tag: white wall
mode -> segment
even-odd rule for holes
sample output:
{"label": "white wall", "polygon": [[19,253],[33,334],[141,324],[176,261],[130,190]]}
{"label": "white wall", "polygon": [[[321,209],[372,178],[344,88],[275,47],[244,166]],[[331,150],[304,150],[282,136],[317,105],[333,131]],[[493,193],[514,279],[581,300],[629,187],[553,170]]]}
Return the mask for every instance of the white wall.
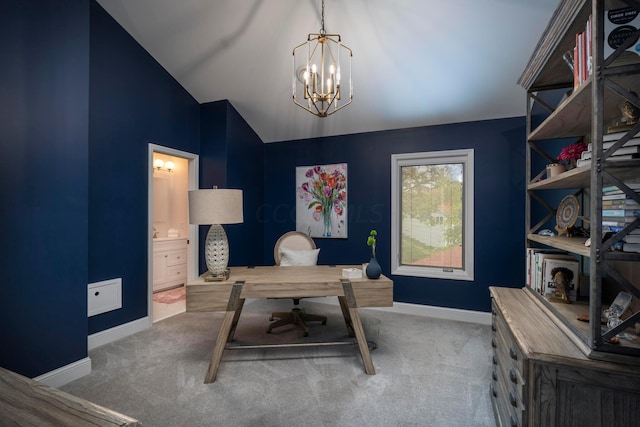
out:
{"label": "white wall", "polygon": [[172,172],[164,170],[154,170],[153,176],[154,206],[154,216],[153,223],[158,237],[168,237],[168,231],[172,228],[177,229],[179,233],[179,237],[188,237],[188,160],[154,152],[153,159],[161,159],[165,162],[170,161],[174,163],[174,168]]}

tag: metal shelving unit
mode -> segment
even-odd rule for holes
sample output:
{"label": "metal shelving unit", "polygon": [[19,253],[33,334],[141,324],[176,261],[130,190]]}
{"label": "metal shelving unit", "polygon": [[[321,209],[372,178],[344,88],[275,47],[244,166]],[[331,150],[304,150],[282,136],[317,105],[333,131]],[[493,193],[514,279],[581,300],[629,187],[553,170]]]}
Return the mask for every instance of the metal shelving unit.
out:
{"label": "metal shelving unit", "polygon": [[[608,331],[599,321],[604,307],[611,303],[603,295],[603,286],[613,286],[632,294],[634,299],[640,302],[640,254],[610,251],[610,246],[640,224],[640,218],[604,242],[602,228],[594,225],[602,223],[602,186],[615,185],[623,189],[625,181],[640,179],[640,160],[611,161],[603,148],[603,135],[607,133],[607,125],[621,115],[619,105],[626,99],[640,108],[640,100],[636,94],[640,92],[640,54],[637,61],[620,61],[624,46],[604,60],[604,23],[605,11],[622,7],[631,7],[640,12],[640,3],[636,0],[563,0],[556,10],[518,82],[527,90],[527,165],[526,230],[528,247],[547,247],[561,249],[580,257],[584,265],[589,265],[589,301],[581,304],[567,304],[551,302],[534,292],[541,306],[546,308],[559,326],[591,358],[640,365],[640,337],[635,341],[622,339],[615,345],[610,338],[640,322],[640,310],[627,316],[621,325]],[[555,207],[545,201],[540,190],[566,190],[579,195],[590,218],[591,247],[585,246],[585,238],[549,237],[535,234],[546,220],[555,216]],[[591,166],[576,168],[549,179],[541,179],[543,171],[534,170],[532,163],[534,151],[553,164],[554,158],[545,151],[545,142],[553,139],[588,136],[593,146]],[[540,95],[547,90],[573,89],[573,75],[563,60],[563,54],[575,45],[575,34],[583,30],[591,14],[592,18],[593,74],[555,108],[548,106]],[[542,105],[549,110],[548,116],[534,129],[532,115],[533,105]],[[531,209],[535,202],[547,207],[549,214],[544,218],[531,218]],[[640,131],[639,123],[624,136],[621,145]],[[589,324],[580,322],[575,318],[580,314],[589,315]]]}

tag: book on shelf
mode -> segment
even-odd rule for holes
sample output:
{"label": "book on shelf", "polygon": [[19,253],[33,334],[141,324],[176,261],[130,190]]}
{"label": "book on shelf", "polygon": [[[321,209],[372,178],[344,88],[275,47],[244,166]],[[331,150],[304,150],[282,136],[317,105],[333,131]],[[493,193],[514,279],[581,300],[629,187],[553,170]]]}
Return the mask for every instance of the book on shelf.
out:
{"label": "book on shelf", "polygon": [[579,285],[579,262],[575,259],[562,259],[550,257],[543,260],[542,275],[543,285],[542,294],[548,298],[560,298],[560,294],[564,291],[570,301],[576,301],[577,297],[577,292]]}
{"label": "book on shelf", "polygon": [[602,221],[602,226],[611,228],[614,227],[619,227],[623,228],[627,225],[631,223],[633,220],[619,220],[607,219],[603,218]]}
{"label": "book on shelf", "polygon": [[621,199],[617,200],[603,200],[602,203],[603,208],[608,209],[640,209],[640,203],[639,203],[632,199]]}
{"label": "book on shelf", "polygon": [[[633,32],[640,27],[640,14],[632,7],[624,7],[605,11],[604,20],[604,59],[608,58],[612,53],[630,37],[633,36]],[[640,41],[636,38],[635,42],[616,59],[625,63],[628,61],[632,62],[640,59]]]}
{"label": "book on shelf", "polygon": [[603,202],[609,200],[614,200],[619,202],[629,200],[633,200],[631,197],[622,192],[619,193],[603,194],[602,198]]}
{"label": "book on shelf", "polygon": [[629,218],[633,219],[636,217],[640,216],[640,210],[626,209],[602,209],[602,215],[603,219],[606,218]]}
{"label": "book on shelf", "polygon": [[[636,154],[640,153],[640,145],[635,145],[631,146],[624,146],[619,148],[614,152],[612,153],[610,157],[631,154]],[[588,150],[581,153],[581,159],[590,159],[592,156],[592,150]]]}
{"label": "book on shelf", "polygon": [[[627,243],[631,243],[640,244],[640,234],[627,234],[623,239],[624,242]],[[636,229],[639,230],[640,230],[640,229]]]}
{"label": "book on shelf", "polygon": [[[603,142],[615,142],[617,141],[624,136],[628,132],[624,131],[619,131],[621,132],[615,132],[603,135]],[[638,133],[632,137],[632,139],[636,139],[636,137],[640,137],[640,132]],[[631,145],[633,144],[628,144]]]}
{"label": "book on shelf", "polygon": [[[630,139],[625,143],[624,143],[622,147],[627,147],[640,145],[640,137],[635,137]],[[605,150],[610,148],[616,143],[619,138],[619,137],[614,140],[610,141],[603,141],[602,145]],[[587,144],[587,151],[592,151],[593,145],[591,142]]]}
{"label": "book on shelf", "polygon": [[613,245],[613,249],[618,251],[640,253],[640,243],[630,243],[619,241]]}
{"label": "book on shelf", "polygon": [[[620,194],[624,192],[618,187],[614,185],[610,185],[608,186],[603,186],[602,190],[603,194]],[[640,190],[640,183],[636,182],[625,182],[624,184],[630,189],[636,191]]]}
{"label": "book on shelf", "polygon": [[544,289],[543,272],[543,262],[548,258],[572,260],[575,261],[574,257],[570,255],[565,251],[557,249],[528,248],[527,253],[527,284],[531,289],[540,294],[542,294]]}
{"label": "book on shelf", "polygon": [[[622,162],[632,160],[640,159],[640,153],[636,154],[612,155],[605,159],[610,162]],[[581,158],[576,160],[576,166],[579,167],[587,166],[591,165],[591,158],[589,154],[589,158]]]}
{"label": "book on shelf", "polygon": [[[603,232],[611,232],[616,233],[622,231],[626,226],[626,224],[622,226],[603,226]],[[640,234],[640,228],[636,228],[636,229],[630,231],[629,235],[633,235]]]}

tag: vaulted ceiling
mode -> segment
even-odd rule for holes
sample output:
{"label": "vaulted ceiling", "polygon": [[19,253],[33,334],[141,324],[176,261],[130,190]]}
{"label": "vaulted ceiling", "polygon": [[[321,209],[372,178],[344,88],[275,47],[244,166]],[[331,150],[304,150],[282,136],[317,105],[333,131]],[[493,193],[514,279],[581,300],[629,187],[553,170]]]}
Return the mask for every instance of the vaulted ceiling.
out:
{"label": "vaulted ceiling", "polygon": [[318,118],[293,104],[291,95],[292,49],[320,30],[321,0],[96,0],[106,11],[200,103],[228,99],[265,143],[270,142],[525,115],[525,91],[516,83],[559,0],[325,0],[325,27],[328,33],[339,33],[344,44],[353,50],[353,75],[354,97],[352,104],[328,118]]}

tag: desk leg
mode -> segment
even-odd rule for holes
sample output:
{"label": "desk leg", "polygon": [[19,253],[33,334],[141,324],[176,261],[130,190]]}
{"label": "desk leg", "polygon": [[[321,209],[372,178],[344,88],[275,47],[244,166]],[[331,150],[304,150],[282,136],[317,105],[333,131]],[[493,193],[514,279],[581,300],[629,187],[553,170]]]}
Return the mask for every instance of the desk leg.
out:
{"label": "desk leg", "polygon": [[241,298],[238,303],[238,306],[235,312],[230,332],[228,337],[227,342],[229,342],[233,341],[238,321],[242,311],[245,300]]}
{"label": "desk leg", "polygon": [[206,384],[214,382],[216,377],[224,349],[227,341],[232,335],[232,328],[234,328],[234,320],[237,324],[237,319],[240,314],[244,300],[240,298],[243,282],[239,282],[233,285],[228,304],[222,324],[218,333],[208,369],[206,374],[204,383]]}
{"label": "desk leg", "polygon": [[[364,366],[366,375],[375,375],[375,371],[366,339],[360,318],[351,283],[347,280],[343,280],[342,283],[345,296],[344,297],[347,307],[347,312],[350,318],[350,322],[357,341]],[[341,300],[341,306],[344,304]]]}
{"label": "desk leg", "polygon": [[338,298],[343,315],[346,324],[347,330],[349,337],[355,337],[355,335],[352,324],[351,317],[349,312],[349,308],[347,304],[346,300],[344,296],[339,296]]}

